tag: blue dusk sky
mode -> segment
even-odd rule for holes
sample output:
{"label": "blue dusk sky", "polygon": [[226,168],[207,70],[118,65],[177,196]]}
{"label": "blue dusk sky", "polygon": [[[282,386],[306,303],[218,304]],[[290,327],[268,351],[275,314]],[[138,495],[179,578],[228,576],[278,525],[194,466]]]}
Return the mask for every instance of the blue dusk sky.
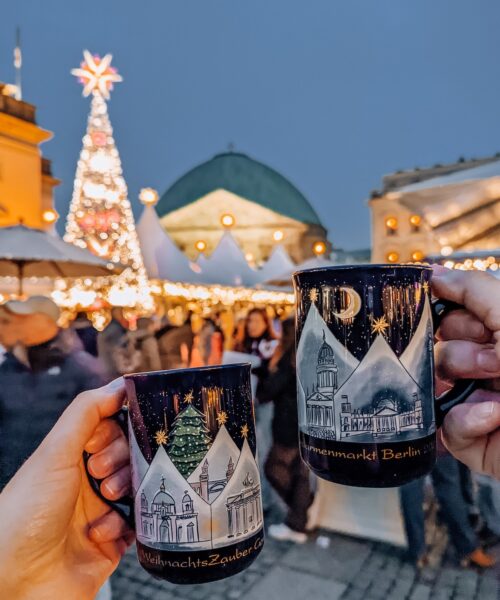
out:
{"label": "blue dusk sky", "polygon": [[381,176],[395,170],[455,161],[459,156],[482,157],[500,151],[500,2],[493,0],[350,0],[238,0],[110,0],[75,2],[64,0],[20,0],[2,3],[0,23],[0,80],[13,81],[12,53],[17,25],[22,29],[24,99],[38,106],[38,123],[56,134],[42,149],[53,162],[54,174],[64,181],[56,192],[58,211],[65,217],[71,196],[74,175],[90,103],[81,96],[81,88],[69,71],[80,63],[84,47],[100,55],[110,52],[125,81],[114,88],[109,109],[131,199],[138,214],[138,189],[150,185],[162,192],[191,167],[226,149],[228,144],[277,169],[301,189],[322,218],[334,245],[350,249],[370,246],[370,218],[367,200],[371,189],[381,187]]}

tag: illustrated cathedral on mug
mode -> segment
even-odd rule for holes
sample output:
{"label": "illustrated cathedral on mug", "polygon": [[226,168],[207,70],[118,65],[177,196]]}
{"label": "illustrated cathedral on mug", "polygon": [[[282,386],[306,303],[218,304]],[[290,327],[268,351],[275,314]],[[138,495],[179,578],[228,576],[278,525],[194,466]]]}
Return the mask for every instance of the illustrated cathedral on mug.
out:
{"label": "illustrated cathedral on mug", "polygon": [[435,431],[434,416],[425,412],[425,399],[433,396],[432,363],[433,333],[429,299],[426,293],[422,313],[414,334],[403,353],[398,357],[384,336],[389,325],[385,319],[374,320],[372,327],[373,341],[363,358],[359,361],[333,334],[321,315],[315,303],[317,296],[312,294],[310,305],[301,334],[297,350],[299,423],[300,430],[314,438],[348,442],[366,442],[398,441],[422,438]]}
{"label": "illustrated cathedral on mug", "polygon": [[195,407],[191,391],[185,397],[169,432],[165,429],[157,432],[156,437],[157,448],[150,465],[139,448],[133,427],[129,426],[132,463],[133,489],[137,499],[135,512],[137,539],[146,546],[162,550],[202,550],[216,548],[247,539],[256,534],[263,526],[259,471],[256,460],[247,439],[249,428],[245,424],[240,428],[239,447],[230,434],[225,424],[228,418],[226,412],[220,412],[217,417],[217,432],[212,439],[207,423],[207,416]]}

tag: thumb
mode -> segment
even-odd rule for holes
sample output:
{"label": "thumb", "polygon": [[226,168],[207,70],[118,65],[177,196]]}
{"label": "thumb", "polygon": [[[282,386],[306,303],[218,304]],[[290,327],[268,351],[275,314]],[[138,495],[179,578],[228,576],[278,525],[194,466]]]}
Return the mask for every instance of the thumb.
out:
{"label": "thumb", "polygon": [[92,436],[97,426],[102,420],[115,414],[123,405],[125,397],[125,388],[123,378],[119,378],[105,386],[97,389],[84,392],[78,395],[68,407],[41,444],[40,450],[57,456],[58,465],[62,467],[77,463],[81,460],[85,445]]}

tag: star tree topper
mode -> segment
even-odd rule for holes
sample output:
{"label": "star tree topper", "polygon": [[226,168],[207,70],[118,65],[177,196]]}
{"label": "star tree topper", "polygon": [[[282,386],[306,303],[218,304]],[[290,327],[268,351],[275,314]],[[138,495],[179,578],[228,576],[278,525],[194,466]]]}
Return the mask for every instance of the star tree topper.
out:
{"label": "star tree topper", "polygon": [[115,67],[111,67],[112,54],[106,54],[102,59],[97,55],[93,55],[87,50],[83,50],[84,59],[78,68],[72,69],[71,73],[76,76],[83,85],[83,95],[86,97],[95,91],[108,100],[110,96],[109,92],[113,89],[113,83],[120,82],[124,79],[118,73]]}

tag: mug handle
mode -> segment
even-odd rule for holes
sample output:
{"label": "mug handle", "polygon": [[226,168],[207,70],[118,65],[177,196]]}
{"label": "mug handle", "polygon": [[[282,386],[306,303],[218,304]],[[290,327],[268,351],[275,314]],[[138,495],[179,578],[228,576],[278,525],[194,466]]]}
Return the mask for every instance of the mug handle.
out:
{"label": "mug handle", "polygon": [[[126,496],[116,501],[109,500],[101,493],[100,486],[102,481],[95,478],[91,475],[88,469],[88,463],[92,454],[84,452],[83,457],[84,465],[89,483],[94,493],[105,503],[119,514],[130,527],[135,529],[134,510],[134,499],[130,496]],[[123,407],[112,417],[118,423],[128,439],[128,409]]]}
{"label": "mug handle", "polygon": [[[451,389],[445,392],[435,399],[435,412],[436,428],[440,428],[447,413],[456,405],[464,402],[479,386],[479,381],[475,379],[464,379],[457,381]],[[436,332],[444,317],[454,310],[463,309],[463,306],[449,300],[435,299],[431,304],[432,319],[434,332]]]}

